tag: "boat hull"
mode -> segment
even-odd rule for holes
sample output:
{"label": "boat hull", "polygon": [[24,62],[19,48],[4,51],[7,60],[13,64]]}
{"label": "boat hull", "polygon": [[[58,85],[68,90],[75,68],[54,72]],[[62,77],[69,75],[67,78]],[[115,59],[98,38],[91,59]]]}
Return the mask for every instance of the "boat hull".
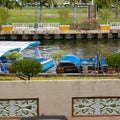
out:
{"label": "boat hull", "polygon": [[[1,48],[0,53],[0,71],[3,72],[9,72],[9,65],[16,61],[17,60],[19,60],[15,58],[15,61],[11,61],[7,58],[6,60],[5,54],[6,54],[15,50],[16,50],[22,54],[23,55],[23,59],[27,59],[30,58],[35,60],[41,63],[43,67],[42,70],[42,72],[46,71],[51,68],[54,67],[55,63],[54,65],[54,60],[51,58],[46,58],[42,57],[41,53],[40,52],[39,47],[40,41],[23,42],[19,41],[20,42],[16,41],[14,42],[12,41],[13,42],[8,41],[4,42],[0,41],[1,44],[0,45]],[[32,51],[32,54],[28,53],[29,50]]]}
{"label": "boat hull", "polygon": [[69,54],[60,59],[60,61],[58,65],[57,64],[56,72],[58,68],[63,68],[63,73],[79,73],[80,71],[80,62],[79,58],[75,55],[71,54]]}
{"label": "boat hull", "polygon": [[56,71],[58,71],[58,69],[62,68],[62,72],[65,73],[79,73],[79,68],[72,62],[63,62],[61,61],[57,66]]}
{"label": "boat hull", "polygon": [[106,62],[104,58],[100,58],[97,56],[95,56],[91,58],[79,58],[75,55],[67,54],[69,55],[67,55],[60,59],[60,61],[58,65],[57,64],[56,72],[58,68],[63,68],[63,71],[61,72],[66,73],[95,73],[93,72],[99,73],[103,73],[107,71],[107,66]]}
{"label": "boat hull", "polygon": [[53,59],[48,59],[48,60],[41,62],[41,63],[43,67],[42,66],[42,71],[46,71],[55,66],[55,64]]}

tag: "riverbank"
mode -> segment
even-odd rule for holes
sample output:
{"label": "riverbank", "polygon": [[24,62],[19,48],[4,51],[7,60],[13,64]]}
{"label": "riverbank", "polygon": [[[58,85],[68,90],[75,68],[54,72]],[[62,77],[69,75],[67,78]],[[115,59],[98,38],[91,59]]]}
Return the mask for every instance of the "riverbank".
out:
{"label": "riverbank", "polygon": [[40,32],[36,33],[35,31],[32,33],[30,33],[26,31],[26,33],[21,31],[17,32],[1,32],[0,35],[0,40],[10,40],[15,41],[20,40],[18,41],[23,40],[29,41],[34,40],[55,40],[68,39],[66,40],[73,39],[120,39],[120,32],[114,31],[110,32],[112,31],[99,31],[99,33],[96,29],[96,31],[89,30],[85,31],[85,30],[80,31],[76,30],[70,30],[72,31],[68,30],[70,31],[66,31],[62,32],[64,31],[57,33],[46,32],[44,33],[38,33]]}

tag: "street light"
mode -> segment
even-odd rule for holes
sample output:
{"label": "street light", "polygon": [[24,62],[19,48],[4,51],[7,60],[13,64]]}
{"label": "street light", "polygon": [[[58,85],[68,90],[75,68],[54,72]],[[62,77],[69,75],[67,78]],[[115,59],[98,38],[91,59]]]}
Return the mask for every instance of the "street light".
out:
{"label": "street light", "polygon": [[35,19],[34,28],[37,29],[38,27],[38,23],[37,18],[38,20],[37,13],[38,12],[37,9],[38,4],[36,0],[35,5]]}
{"label": "street light", "polygon": [[[75,1],[73,6],[73,14],[75,15],[73,16],[74,25],[76,24],[76,5],[75,5]],[[75,27],[75,26],[74,26]]]}

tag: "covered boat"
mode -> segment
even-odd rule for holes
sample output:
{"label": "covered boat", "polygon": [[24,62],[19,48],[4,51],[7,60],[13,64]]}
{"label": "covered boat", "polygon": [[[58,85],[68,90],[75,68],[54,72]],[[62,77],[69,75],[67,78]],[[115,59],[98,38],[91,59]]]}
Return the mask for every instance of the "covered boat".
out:
{"label": "covered boat", "polygon": [[98,71],[98,73],[103,73],[107,71],[107,65],[105,59],[106,58],[101,58],[98,56],[96,56],[88,58],[82,58],[84,57],[79,58],[78,56],[71,54],[69,54],[61,58],[59,64],[57,66],[56,71],[58,74],[61,69],[61,72],[59,73],[88,73],[92,72],[91,73],[95,71]]}
{"label": "covered boat", "polygon": [[107,70],[107,65],[105,59],[106,58],[100,58],[98,55],[93,57],[87,58],[80,58],[80,65],[81,63],[80,68],[81,74],[83,71],[83,66],[86,65],[87,67],[88,74],[89,72],[98,71],[98,73],[103,73],[107,71],[106,68]]}
{"label": "covered boat", "polygon": [[79,59],[76,55],[70,54],[67,55],[61,58],[59,64],[57,65],[56,72],[59,73],[59,69],[62,69],[62,73],[79,73],[80,71],[80,60]]}
{"label": "covered boat", "polygon": [[7,52],[17,51],[21,52],[23,55],[23,59],[31,58],[36,60],[41,63],[43,67],[42,66],[42,71],[46,71],[52,67],[54,67],[55,64],[53,59],[51,58],[45,58],[41,56],[40,51],[38,47],[39,47],[40,41],[23,42],[19,41],[0,41],[0,63],[1,61],[0,66],[1,73],[2,72],[8,72],[8,67],[11,63],[8,62],[10,61],[5,58],[5,54],[9,53]]}

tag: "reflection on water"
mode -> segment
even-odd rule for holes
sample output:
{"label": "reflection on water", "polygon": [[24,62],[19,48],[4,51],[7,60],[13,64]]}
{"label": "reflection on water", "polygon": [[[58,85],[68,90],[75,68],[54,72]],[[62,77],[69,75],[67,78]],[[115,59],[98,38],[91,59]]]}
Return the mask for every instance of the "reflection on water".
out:
{"label": "reflection on water", "polygon": [[97,40],[93,39],[81,39],[83,40],[79,39],[81,40],[41,40],[40,48],[41,52],[41,53],[44,57],[48,56],[53,52],[56,50],[64,50],[68,52],[69,53],[73,53],[80,57],[88,57],[96,55],[97,52],[100,52],[100,55],[104,57],[108,54],[111,53],[116,52],[120,52],[120,39],[98,39],[100,40],[96,39]]}

